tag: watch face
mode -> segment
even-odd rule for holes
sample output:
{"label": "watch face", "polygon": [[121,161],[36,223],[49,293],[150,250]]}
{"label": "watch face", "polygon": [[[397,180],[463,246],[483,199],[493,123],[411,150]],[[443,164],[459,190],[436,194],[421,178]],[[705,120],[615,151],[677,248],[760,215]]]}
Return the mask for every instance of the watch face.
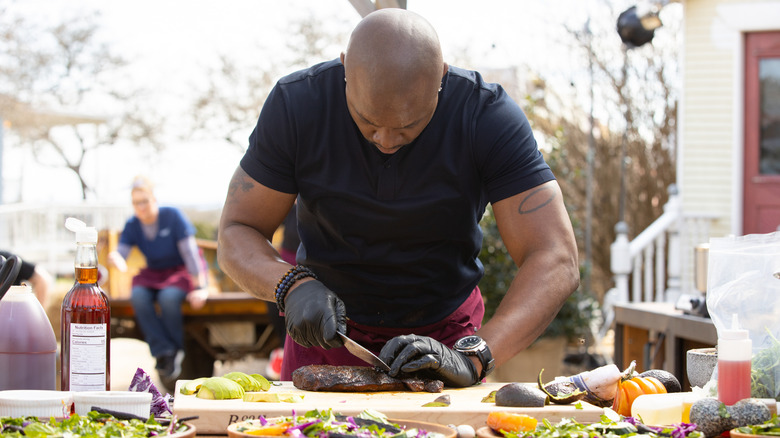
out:
{"label": "watch face", "polygon": [[470,349],[475,347],[479,345],[482,341],[481,337],[474,335],[470,335],[472,336],[467,336],[458,340],[455,346],[460,349]]}

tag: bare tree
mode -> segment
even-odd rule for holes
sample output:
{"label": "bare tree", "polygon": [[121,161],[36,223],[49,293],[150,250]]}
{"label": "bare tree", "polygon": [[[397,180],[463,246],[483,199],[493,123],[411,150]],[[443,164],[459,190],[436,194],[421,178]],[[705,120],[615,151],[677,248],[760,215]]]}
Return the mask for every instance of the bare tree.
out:
{"label": "bare tree", "polygon": [[[598,26],[594,31],[568,30],[574,45],[583,56],[577,63],[586,67],[592,61],[593,71],[571,82],[580,99],[573,100],[549,86],[544,78],[539,78],[527,96],[529,117],[535,129],[542,133],[552,149],[548,159],[562,187],[577,235],[581,261],[585,259],[584,255],[586,233],[590,231],[592,242],[592,265],[589,272],[592,290],[600,299],[611,286],[610,245],[615,239],[615,224],[623,220],[634,235],[644,229],[662,214],[669,186],[676,180],[675,159],[678,91],[676,63],[675,23],[670,22],[663,30],[669,41],[630,50],[623,46],[613,26]],[[592,225],[588,231],[585,226],[588,221],[588,184],[592,184]],[[593,179],[588,182],[587,173],[590,158],[593,166]],[[581,98],[592,90],[594,110],[589,107],[591,98]],[[603,16],[616,17],[615,11],[607,11]],[[594,111],[592,140],[590,116]],[[589,151],[589,140],[593,142],[594,148]]]}
{"label": "bare tree", "polygon": [[243,151],[246,148],[248,133],[257,117],[273,83],[274,75],[270,70],[261,68],[251,69],[242,68],[237,60],[222,54],[219,60],[220,67],[211,71],[208,85],[196,99],[193,105],[193,119],[196,135],[208,138],[219,138]]}
{"label": "bare tree", "polygon": [[278,50],[272,52],[269,48],[258,47],[256,53],[246,57],[264,61],[247,64],[244,60],[237,59],[224,55],[220,56],[219,67],[211,71],[207,88],[200,92],[193,105],[194,132],[206,137],[218,137],[242,150],[246,149],[248,136],[256,121],[263,104],[275,82],[279,77],[296,69],[304,68],[314,63],[337,57],[344,46],[347,37],[342,33],[329,31],[323,27],[325,22],[333,24],[333,20],[328,20],[312,15],[308,15],[295,21],[286,28],[286,55],[279,56]]}
{"label": "bare tree", "polygon": [[[119,140],[126,140],[135,145],[157,150],[161,147],[158,139],[164,122],[160,116],[141,106],[144,91],[133,87],[125,71],[128,64],[98,40],[99,27],[96,15],[68,19],[52,27],[40,29],[23,17],[9,14],[9,8],[4,8],[0,21],[5,30],[0,36],[0,91],[0,114],[9,122],[22,147],[30,148],[36,161],[45,166],[68,168],[79,178],[83,200],[92,190],[83,168],[86,156],[99,148],[115,145]],[[90,108],[99,108],[99,114],[83,115]]]}

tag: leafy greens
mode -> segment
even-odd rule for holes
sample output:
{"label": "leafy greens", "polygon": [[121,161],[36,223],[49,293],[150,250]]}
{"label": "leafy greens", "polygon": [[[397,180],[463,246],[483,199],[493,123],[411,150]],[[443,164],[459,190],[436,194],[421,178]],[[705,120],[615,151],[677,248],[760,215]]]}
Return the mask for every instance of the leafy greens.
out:
{"label": "leafy greens", "polygon": [[682,423],[665,427],[657,427],[645,425],[633,417],[622,417],[611,409],[605,409],[600,422],[585,424],[577,422],[574,418],[565,418],[554,424],[545,419],[540,422],[534,431],[528,432],[503,432],[505,438],[622,438],[634,437],[653,438],[705,438],[702,433],[695,430],[695,424]]}
{"label": "leafy greens", "polygon": [[151,416],[148,420],[142,421],[137,419],[123,420],[118,419],[108,414],[92,411],[84,416],[74,414],[60,421],[52,417],[47,421],[42,421],[35,417],[16,418],[10,417],[0,417],[1,428],[0,433],[3,438],[20,438],[24,437],[35,438],[49,437],[74,438],[98,438],[107,437],[144,438],[152,436],[166,436],[186,431],[189,427],[177,421],[171,421],[170,425],[160,423]]}
{"label": "leafy greens", "polygon": [[428,432],[420,429],[405,429],[397,424],[390,422],[384,414],[373,410],[365,410],[355,417],[337,415],[330,409],[320,411],[315,409],[307,412],[303,415],[295,415],[294,410],[292,416],[272,419],[261,418],[243,421],[236,426],[236,431],[248,434],[277,435],[283,435],[295,438],[437,438],[442,438],[441,434]]}
{"label": "leafy greens", "polygon": [[773,398],[780,401],[780,383],[777,378],[780,378],[780,342],[768,330],[772,343],[769,347],[760,349],[753,357],[751,368],[751,396],[757,398]]}

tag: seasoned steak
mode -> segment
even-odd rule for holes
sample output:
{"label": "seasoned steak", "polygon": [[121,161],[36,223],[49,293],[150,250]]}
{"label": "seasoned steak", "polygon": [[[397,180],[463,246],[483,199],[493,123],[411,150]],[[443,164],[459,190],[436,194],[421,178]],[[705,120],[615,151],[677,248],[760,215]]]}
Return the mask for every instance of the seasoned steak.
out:
{"label": "seasoned steak", "polygon": [[443,381],[423,379],[412,377],[394,378],[385,373],[370,367],[358,366],[308,365],[296,369],[292,374],[292,380],[295,387],[299,389],[311,391],[360,392],[395,391],[434,392],[443,392]]}

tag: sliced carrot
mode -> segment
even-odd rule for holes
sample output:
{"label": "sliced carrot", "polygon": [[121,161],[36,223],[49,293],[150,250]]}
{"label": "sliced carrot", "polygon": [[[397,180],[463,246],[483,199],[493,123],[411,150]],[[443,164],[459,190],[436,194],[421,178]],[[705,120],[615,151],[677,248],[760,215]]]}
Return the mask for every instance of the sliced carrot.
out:
{"label": "sliced carrot", "polygon": [[268,425],[255,428],[241,432],[251,435],[266,436],[280,436],[284,435],[287,430],[290,426],[290,423],[285,422],[285,423],[268,424]]}
{"label": "sliced carrot", "polygon": [[499,432],[502,431],[510,432],[533,431],[537,425],[537,419],[525,414],[521,414],[501,411],[494,411],[489,413],[487,420],[487,425],[492,429]]}

